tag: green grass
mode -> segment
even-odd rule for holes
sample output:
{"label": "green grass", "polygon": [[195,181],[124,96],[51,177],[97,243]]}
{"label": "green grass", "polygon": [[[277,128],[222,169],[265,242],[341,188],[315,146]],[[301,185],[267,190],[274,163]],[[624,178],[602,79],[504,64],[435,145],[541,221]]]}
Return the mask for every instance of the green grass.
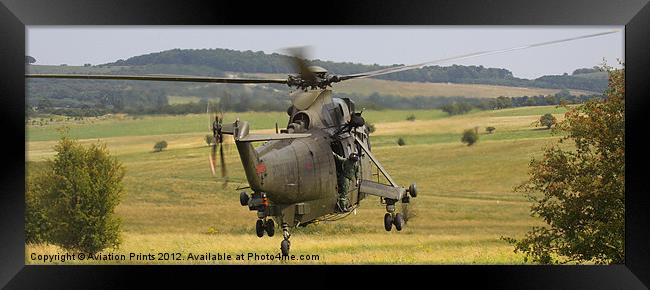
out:
{"label": "green grass", "polygon": [[[304,261],[292,263],[359,264],[523,264],[523,256],[513,253],[513,248],[499,238],[503,236],[520,237],[532,226],[543,224],[530,216],[530,202],[521,194],[512,189],[527,178],[528,164],[531,158],[541,156],[542,148],[558,138],[547,130],[531,128],[530,122],[546,111],[562,114],[553,107],[481,112],[451,117],[439,111],[367,111],[363,116],[377,124],[378,132],[371,139],[373,152],[400,185],[417,184],[419,193],[410,206],[414,216],[402,232],[386,232],[383,228],[384,207],[374,196],[363,200],[357,213],[335,223],[323,222],[294,230],[292,237],[292,254],[319,254],[320,261]],[[211,176],[208,164],[208,148],[202,140],[204,115],[183,116],[146,117],[136,120],[108,120],[76,125],[72,131],[78,136],[101,139],[125,166],[127,173],[124,179],[126,194],[115,212],[123,221],[123,243],[119,248],[105,251],[116,253],[143,252],[217,253],[222,252],[234,254],[244,252],[277,254],[281,236],[258,238],[254,235],[255,214],[239,205],[237,187],[244,185],[245,177],[235,148],[231,145],[226,157],[230,175],[235,180],[222,189],[222,183]],[[56,134],[51,132],[54,127],[28,127],[30,160],[42,160],[50,155]],[[471,147],[459,142],[462,129],[481,122],[498,124],[494,134],[485,134],[482,127],[479,141]],[[252,120],[256,128],[273,128],[275,120],[286,122],[285,113],[242,113],[242,119]],[[26,245],[26,263],[35,263],[28,258],[30,253],[56,253],[62,250],[52,245]],[[161,138],[169,142],[169,148],[159,153],[151,153],[154,142]],[[175,263],[201,263],[184,261],[126,261],[130,264]],[[42,166],[43,162],[28,162],[28,172]],[[397,137],[405,137],[407,146],[396,146]],[[280,263],[265,261],[243,261],[231,263]],[[416,122],[405,121],[409,114],[416,114]],[[71,261],[83,264],[98,263]]]}
{"label": "green grass", "polygon": [[[79,139],[92,139],[125,136],[141,136],[194,133],[201,132],[209,133],[210,120],[206,114],[190,114],[178,116],[163,115],[149,116],[128,116],[120,118],[116,117],[105,119],[88,118],[81,122],[55,122],[42,126],[35,126],[29,125],[27,129],[27,141],[47,141],[59,139],[60,134],[56,129],[65,126],[69,128],[70,136]],[[225,122],[232,122],[237,118],[248,121],[252,129],[274,129],[276,121],[281,129],[287,126],[287,114],[283,112],[225,112]],[[378,111],[368,110],[363,113],[364,118],[371,122],[392,122],[404,120],[411,114],[415,115],[418,120],[432,120],[445,117],[446,113],[439,110],[386,110]]]}
{"label": "green grass", "polygon": [[563,107],[551,106],[538,106],[536,107],[528,107],[505,109],[499,110],[485,111],[480,113],[486,116],[498,117],[517,116],[541,116],[547,113],[556,114],[563,114],[567,112],[567,109]]}

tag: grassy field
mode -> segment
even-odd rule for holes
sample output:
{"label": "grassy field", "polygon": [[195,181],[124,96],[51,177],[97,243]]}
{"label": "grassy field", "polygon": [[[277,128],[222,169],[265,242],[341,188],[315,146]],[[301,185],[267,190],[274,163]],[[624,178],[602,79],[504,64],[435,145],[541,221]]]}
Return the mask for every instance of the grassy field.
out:
{"label": "grassy field", "polygon": [[[325,264],[523,264],[523,256],[513,253],[513,247],[501,240],[502,236],[521,237],[532,225],[542,225],[540,221],[529,216],[530,204],[522,194],[513,192],[513,187],[526,179],[530,158],[540,156],[544,146],[554,143],[558,136],[530,125],[547,111],[561,119],[565,109],[552,107],[533,107],[478,112],[450,117],[440,111],[366,111],[363,117],[377,125],[371,140],[373,151],[397,182],[406,185],[416,181],[420,193],[411,204],[414,216],[402,232],[386,232],[383,228],[384,208],[375,197],[364,199],[357,213],[337,222],[324,222],[295,230],[292,235],[292,255],[319,255],[318,260],[286,262],[296,264],[314,263]],[[115,212],[123,221],[123,242],[118,249],[108,249],[102,253],[126,254],[135,253],[180,253],[185,258],[188,254],[223,253],[234,255],[241,253],[278,254],[281,235],[259,238],[254,235],[255,214],[239,205],[237,188],[245,178],[234,145],[227,150],[227,164],[233,181],[224,190],[219,182],[211,177],[208,162],[209,150],[202,138],[208,133],[206,116],[201,115],[145,117],[141,119],[111,118],[92,120],[69,124],[71,134],[88,143],[102,140],[128,169],[124,180],[127,193]],[[53,155],[52,147],[58,138],[55,128],[67,122],[55,122],[49,125],[27,127],[28,171]],[[226,117],[250,120],[256,130],[272,131],[276,121],[283,127],[286,121],[284,113],[231,113]],[[222,263],[276,264],[280,261],[130,261],[70,261],[65,263],[95,264]],[[65,252],[53,245],[27,245],[25,255],[27,264],[39,264],[29,258],[33,254],[55,254]],[[461,131],[479,126],[480,138],[478,143],[470,147],[460,143]],[[168,149],[160,153],[151,153],[153,144],[161,139],[169,143]],[[396,141],[400,136],[406,140],[407,146],[397,146]],[[485,126],[497,127],[493,134],[485,133]],[[415,121],[405,121],[410,114],[416,115]]]}

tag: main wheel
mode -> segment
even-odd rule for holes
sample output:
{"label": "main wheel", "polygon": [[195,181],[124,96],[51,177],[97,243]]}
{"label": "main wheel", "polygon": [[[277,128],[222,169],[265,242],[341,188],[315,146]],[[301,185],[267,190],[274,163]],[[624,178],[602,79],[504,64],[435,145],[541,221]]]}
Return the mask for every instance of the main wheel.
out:
{"label": "main wheel", "polygon": [[390,213],[386,213],[384,219],[385,230],[387,231],[391,231],[393,223],[393,218],[391,214]]}
{"label": "main wheel", "polygon": [[244,191],[243,190],[240,194],[240,204],[243,206],[247,206],[250,198],[246,192]]}
{"label": "main wheel", "polygon": [[397,213],[395,216],[394,220],[395,228],[398,230],[396,231],[401,231],[404,224],[404,218],[402,213]]}
{"label": "main wheel", "polygon": [[274,236],[275,228],[274,222],[272,219],[268,219],[265,224],[265,229],[268,236],[270,237]]}
{"label": "main wheel", "polygon": [[265,228],[264,230],[264,225],[263,220],[259,219],[258,219],[256,223],[256,233],[258,237],[262,237],[264,234]]}
{"label": "main wheel", "polygon": [[289,254],[290,247],[290,243],[288,239],[287,241],[286,239],[281,242],[281,251],[283,256],[288,256]]}
{"label": "main wheel", "polygon": [[416,197],[417,195],[417,188],[415,183],[414,183],[410,185],[408,190],[410,195],[412,196],[410,197]]}

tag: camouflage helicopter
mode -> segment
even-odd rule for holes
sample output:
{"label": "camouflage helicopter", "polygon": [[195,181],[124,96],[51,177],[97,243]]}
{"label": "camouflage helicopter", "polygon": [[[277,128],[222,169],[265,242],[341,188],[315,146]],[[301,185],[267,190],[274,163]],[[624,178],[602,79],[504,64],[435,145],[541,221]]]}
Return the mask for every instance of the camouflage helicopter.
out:
{"label": "camouflage helicopter", "polygon": [[[371,151],[370,133],[361,112],[357,111],[354,102],[347,98],[335,98],[330,87],[335,83],[361,78],[366,78],[420,68],[427,65],[575,40],[618,32],[618,30],[599,33],[511,48],[473,53],[411,65],[401,65],[364,73],[345,75],[335,75],[320,67],[308,65],[303,56],[302,48],[290,50],[297,73],[283,79],[229,78],[157,75],[99,75],[77,74],[26,74],[29,78],[88,79],[192,82],[243,84],[262,84],[266,83],[285,84],[294,89],[290,94],[291,105],[287,111],[289,119],[286,127],[274,134],[253,134],[248,122],[237,119],[234,123],[223,124],[223,116],[217,114],[211,127],[214,140],[210,161],[213,175],[215,175],[217,145],[219,146],[222,179],[226,177],[223,149],[224,135],[232,135],[237,148],[251,193],[240,192],[240,204],[257,213],[256,232],[258,237],[274,235],[277,222],[284,236],[280,248],[283,256],[288,256],[290,248],[290,228],[319,221],[336,220],[348,215],[359,207],[360,201],[369,196],[377,196],[385,206],[384,225],[386,231],[391,231],[393,225],[398,232],[402,230],[408,217],[405,213],[411,198],[416,198],[418,191],[415,182],[406,187],[398,185]],[[346,161],[354,165],[355,175],[343,178]],[[253,142],[266,142],[255,148]],[[348,201],[343,208],[340,204],[341,199]],[[396,211],[398,202],[402,205],[401,212]],[[385,178],[386,182],[380,182],[380,174]]]}

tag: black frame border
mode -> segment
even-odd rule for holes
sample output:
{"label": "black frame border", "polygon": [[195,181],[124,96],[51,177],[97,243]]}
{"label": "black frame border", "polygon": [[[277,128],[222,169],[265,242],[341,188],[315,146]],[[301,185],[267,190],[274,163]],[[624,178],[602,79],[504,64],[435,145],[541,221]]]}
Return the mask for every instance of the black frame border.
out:
{"label": "black frame border", "polygon": [[[647,51],[650,46],[650,7],[647,0],[619,1],[598,0],[472,1],[468,0],[446,1],[375,1],[367,0],[351,2],[335,1],[313,2],[218,2],[142,0],[135,1],[31,0],[0,0],[0,117],[7,142],[3,151],[2,184],[0,188],[0,262],[0,286],[13,289],[72,288],[130,288],[134,286],[159,284],[187,286],[206,283],[214,286],[223,285],[223,278],[242,275],[267,277],[266,281],[274,281],[284,276],[280,285],[297,285],[290,276],[323,280],[321,275],[355,278],[359,282],[387,273],[394,274],[396,279],[389,281],[405,287],[400,278],[415,279],[436,285],[487,286],[494,288],[647,289],[650,284],[650,237],[650,204],[644,168],[650,161],[644,147],[644,129],[650,96],[650,58]],[[626,259],[624,265],[598,266],[413,266],[393,267],[302,266],[298,267],[210,266],[36,266],[24,264],[24,139],[24,77],[25,25],[164,25],[289,25],[585,25],[625,25],[626,95],[626,196]],[[332,280],[332,286],[349,284]],[[251,11],[253,3],[258,9]]]}

